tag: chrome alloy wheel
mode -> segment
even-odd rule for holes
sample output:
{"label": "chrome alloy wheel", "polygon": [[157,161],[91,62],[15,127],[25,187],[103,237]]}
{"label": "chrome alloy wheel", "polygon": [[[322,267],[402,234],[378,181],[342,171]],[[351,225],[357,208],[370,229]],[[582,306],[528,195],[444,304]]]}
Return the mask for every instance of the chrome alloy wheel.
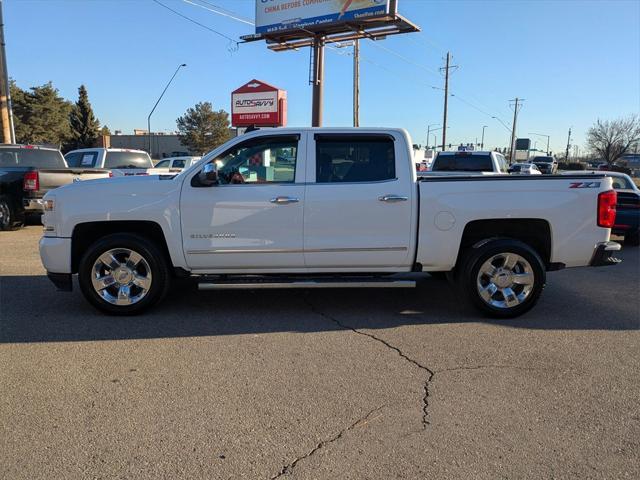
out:
{"label": "chrome alloy wheel", "polygon": [[4,201],[0,201],[0,227],[3,227],[8,226],[11,217],[9,207]]}
{"label": "chrome alloy wheel", "polygon": [[150,289],[152,280],[151,269],[148,263],[141,255],[134,251],[126,248],[117,248],[108,251],[99,256],[93,264],[91,281],[95,292],[103,299],[109,303],[121,306],[136,304],[143,299]]}
{"label": "chrome alloy wheel", "polygon": [[521,304],[527,299],[534,287],[535,277],[532,266],[526,259],[516,253],[501,253],[493,256],[484,262],[478,272],[477,279],[477,287],[479,295],[485,303],[493,307],[503,309],[512,308]]}

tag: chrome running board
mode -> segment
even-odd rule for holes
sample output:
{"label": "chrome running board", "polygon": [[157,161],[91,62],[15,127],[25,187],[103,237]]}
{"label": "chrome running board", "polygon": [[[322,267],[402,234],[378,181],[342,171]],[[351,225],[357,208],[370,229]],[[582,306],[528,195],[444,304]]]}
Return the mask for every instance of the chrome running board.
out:
{"label": "chrome running board", "polygon": [[301,279],[288,281],[273,281],[262,279],[258,281],[217,281],[213,282],[209,281],[198,283],[198,290],[229,290],[252,289],[307,289],[330,288],[415,288],[416,282],[412,280],[392,280],[386,279],[374,280],[350,280],[321,279],[305,280]]}

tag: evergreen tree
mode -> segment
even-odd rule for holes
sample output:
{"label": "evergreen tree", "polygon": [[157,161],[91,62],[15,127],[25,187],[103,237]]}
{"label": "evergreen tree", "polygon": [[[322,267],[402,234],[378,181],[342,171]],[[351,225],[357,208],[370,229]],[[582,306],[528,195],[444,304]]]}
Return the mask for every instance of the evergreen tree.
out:
{"label": "evergreen tree", "polygon": [[108,126],[106,125],[100,129],[100,135],[105,136],[110,136],[111,134],[111,132]]}
{"label": "evergreen tree", "polygon": [[11,81],[11,91],[16,139],[17,143],[51,144],[60,146],[68,140],[70,134],[69,121],[69,114],[71,110],[71,103],[62,98],[50,82],[40,86],[32,87],[28,90],[22,90]]}
{"label": "evergreen tree", "polygon": [[204,154],[225,142],[230,138],[229,125],[230,127],[229,114],[223,110],[214,111],[210,102],[200,102],[193,108],[189,108],[183,116],[179,117],[176,121],[181,143],[192,151],[200,154]]}
{"label": "evergreen tree", "polygon": [[78,90],[78,101],[74,104],[70,113],[69,120],[71,130],[71,134],[67,148],[72,149],[87,148],[95,146],[100,134],[99,129],[99,122],[95,117],[90,103],[88,98],[88,94],[85,86],[81,85]]}

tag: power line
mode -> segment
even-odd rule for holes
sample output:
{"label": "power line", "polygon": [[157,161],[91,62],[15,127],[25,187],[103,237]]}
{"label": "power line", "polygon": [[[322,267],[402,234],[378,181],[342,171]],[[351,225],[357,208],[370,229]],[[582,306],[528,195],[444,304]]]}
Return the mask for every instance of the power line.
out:
{"label": "power line", "polygon": [[164,4],[158,0],[152,0],[152,1],[166,9],[181,17],[186,20],[191,22],[205,29],[226,39],[230,42],[234,44],[236,49],[238,48],[239,42],[228,36],[205,25],[179,12]]}
{"label": "power line", "polygon": [[182,0],[186,3],[198,7],[202,8],[206,10],[225,17],[230,18],[239,22],[253,26],[256,24],[248,20],[244,19],[230,11],[223,11],[218,7],[203,0],[200,0],[207,5],[209,5],[213,8],[193,2],[189,0]]}

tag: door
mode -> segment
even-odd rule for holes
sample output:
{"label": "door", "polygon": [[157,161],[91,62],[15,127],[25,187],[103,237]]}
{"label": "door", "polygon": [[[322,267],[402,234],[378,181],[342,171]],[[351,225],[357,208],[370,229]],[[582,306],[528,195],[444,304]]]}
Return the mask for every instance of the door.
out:
{"label": "door", "polygon": [[315,161],[309,165],[304,217],[304,245],[306,266],[310,269],[358,269],[369,271],[378,268],[406,267],[413,262],[412,239],[416,235],[412,230],[414,211],[412,195],[413,185],[411,168],[413,161],[402,148],[404,139],[401,135],[355,133],[351,134],[315,134]]}
{"label": "door", "polygon": [[304,268],[302,232],[303,227],[305,135],[288,133],[276,135],[262,135],[238,142],[210,161],[217,166],[218,184],[210,187],[199,186],[198,175],[204,165],[185,179],[180,203],[184,252],[188,266],[196,270],[240,269],[247,271],[266,269]]}

